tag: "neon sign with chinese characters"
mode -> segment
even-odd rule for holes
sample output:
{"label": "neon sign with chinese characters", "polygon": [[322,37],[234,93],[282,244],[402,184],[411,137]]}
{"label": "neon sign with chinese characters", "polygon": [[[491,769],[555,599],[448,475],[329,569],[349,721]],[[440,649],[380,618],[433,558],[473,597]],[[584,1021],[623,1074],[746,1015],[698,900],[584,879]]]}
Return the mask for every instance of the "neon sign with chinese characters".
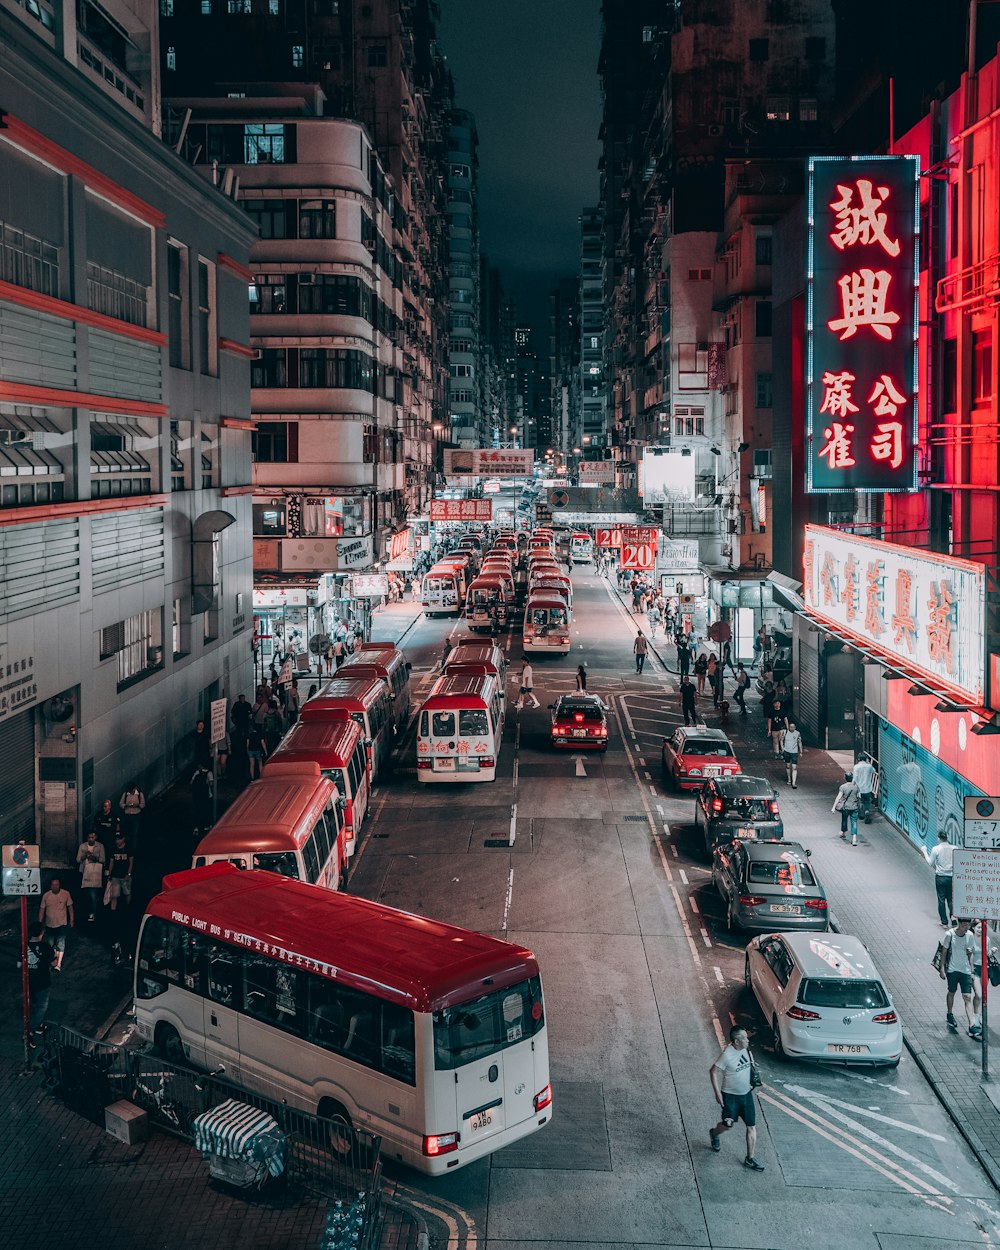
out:
{"label": "neon sign with chinese characters", "polygon": [[908,665],[975,706],[984,705],[986,572],[985,565],[848,534],[822,526],[806,525],[803,567],[803,597],[809,614],[853,635],[867,648]]}
{"label": "neon sign with chinese characters", "polygon": [[807,348],[807,489],[810,493],[909,491],[916,490],[917,332],[918,159],[910,156],[814,157],[809,161]]}

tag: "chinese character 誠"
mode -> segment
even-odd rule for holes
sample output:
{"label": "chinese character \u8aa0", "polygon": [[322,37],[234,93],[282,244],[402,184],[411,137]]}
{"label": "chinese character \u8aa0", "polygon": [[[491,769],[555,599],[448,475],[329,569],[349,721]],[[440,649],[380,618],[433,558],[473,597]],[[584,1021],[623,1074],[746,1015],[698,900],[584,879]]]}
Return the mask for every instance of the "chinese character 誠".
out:
{"label": "chinese character \u8aa0", "polygon": [[866,598],[865,627],[870,636],[877,639],[885,631],[882,587],[884,568],[884,560],[875,560],[867,564],[866,573]]}
{"label": "chinese character \u8aa0", "polygon": [[897,572],[895,588],[895,608],[891,621],[894,642],[898,644],[905,639],[908,651],[913,653],[917,628],[912,614],[911,603],[913,580],[912,574],[903,568]]}
{"label": "chinese character \u8aa0", "polygon": [[841,297],[842,315],[828,322],[828,328],[834,332],[839,332],[840,342],[852,338],[860,328],[867,326],[882,339],[891,341],[893,334],[892,327],[900,321],[899,314],[886,308],[891,276],[888,271],[863,268],[839,278],[838,283]]}
{"label": "chinese character \u8aa0", "polygon": [[851,437],[856,427],[852,424],[843,424],[839,422],[834,422],[822,432],[827,441],[819,452],[819,456],[828,458],[828,464],[831,469],[839,469],[853,466],[857,463],[851,453]]}
{"label": "chinese character \u8aa0", "polygon": [[948,672],[952,673],[954,664],[952,627],[954,598],[950,584],[942,579],[939,583],[931,582],[931,593],[927,603],[929,611],[929,619],[926,631],[929,657],[933,662],[944,665]]}
{"label": "chinese character \u8aa0", "polygon": [[820,412],[829,414],[833,417],[847,417],[860,410],[852,401],[852,385],[855,380],[855,375],[846,370],[839,373],[825,372],[822,377],[822,384],[824,388],[824,397]]}
{"label": "chinese character \u8aa0", "polygon": [[855,188],[841,184],[836,186],[841,198],[829,204],[836,217],[836,227],[829,237],[836,247],[841,250],[858,245],[879,244],[890,257],[897,258],[901,249],[898,239],[889,239],[887,232],[888,215],[880,210],[889,198],[891,188],[883,186],[875,188],[869,179],[858,179],[856,186],[858,201],[854,203]]}

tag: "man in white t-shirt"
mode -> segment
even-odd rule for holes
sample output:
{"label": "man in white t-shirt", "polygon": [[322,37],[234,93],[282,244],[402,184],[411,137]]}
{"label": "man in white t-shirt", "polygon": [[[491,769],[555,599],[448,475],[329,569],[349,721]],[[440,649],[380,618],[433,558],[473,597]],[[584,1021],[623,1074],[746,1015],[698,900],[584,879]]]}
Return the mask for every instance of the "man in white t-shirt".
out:
{"label": "man in white t-shirt", "polygon": [[952,895],[954,847],[949,843],[947,830],[938,830],[938,844],[928,853],[925,846],[921,848],[925,858],[934,870],[936,895],[941,926],[945,928],[950,927],[952,915]]}
{"label": "man in white t-shirt", "polygon": [[717,1153],[721,1148],[720,1135],[733,1127],[738,1119],[742,1119],[746,1128],[746,1155],[743,1167],[756,1171],[764,1171],[764,1166],[755,1159],[754,1152],[757,1134],[756,1125],[756,1107],[751,1085],[751,1060],[747,1031],[738,1025],[730,1029],[730,1043],[722,1052],[710,1069],[710,1079],[716,1100],[722,1109],[722,1119],[709,1131],[712,1150]]}
{"label": "man in white t-shirt", "polygon": [[945,935],[942,941],[943,949],[939,976],[947,982],[946,1009],[946,1020],[949,1030],[957,1033],[958,1027],[953,1010],[956,991],[961,992],[968,1022],[968,1031],[970,1036],[977,1039],[981,1037],[982,1029],[973,1012],[973,980],[976,939],[971,930],[972,921],[966,918],[958,918],[954,929]]}

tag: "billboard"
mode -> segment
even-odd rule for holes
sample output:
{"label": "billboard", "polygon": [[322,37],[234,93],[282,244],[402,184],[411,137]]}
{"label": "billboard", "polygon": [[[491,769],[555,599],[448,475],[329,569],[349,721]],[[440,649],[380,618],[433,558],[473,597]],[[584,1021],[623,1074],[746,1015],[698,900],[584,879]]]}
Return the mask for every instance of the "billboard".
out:
{"label": "billboard", "polygon": [[474,499],[435,499],[430,502],[430,518],[431,522],[444,521],[480,521],[487,522],[492,519],[493,504],[492,500]]}
{"label": "billboard", "polygon": [[354,574],[351,580],[351,589],[354,598],[376,598],[388,595],[389,587],[389,581],[387,573],[379,573],[375,574]]}
{"label": "billboard", "polygon": [[695,472],[696,458],[690,449],[676,450],[660,447],[643,449],[639,470],[639,492],[647,506],[667,503],[678,499],[694,501],[695,497]]}
{"label": "billboard", "polygon": [[916,489],[919,179],[919,159],[912,156],[810,157],[808,184],[808,226],[806,414],[806,474],[809,493],[911,491]]}
{"label": "billboard", "polygon": [[578,478],[580,486],[599,484],[615,484],[615,462],[611,460],[594,460],[592,461],[581,461],[578,470]]}
{"label": "billboard", "polygon": [[496,448],[478,449],[443,449],[444,472],[446,476],[478,476],[495,478],[532,477],[534,470],[534,451],[530,449]]}
{"label": "billboard", "polygon": [[660,530],[654,527],[632,526],[621,528],[621,539],[620,567],[624,569],[651,571],[655,568]]}
{"label": "billboard", "polygon": [[862,537],[819,526],[806,525],[803,565],[803,600],[812,615],[857,638],[861,645],[914,669],[976,706],[983,707],[985,690],[986,565]]}

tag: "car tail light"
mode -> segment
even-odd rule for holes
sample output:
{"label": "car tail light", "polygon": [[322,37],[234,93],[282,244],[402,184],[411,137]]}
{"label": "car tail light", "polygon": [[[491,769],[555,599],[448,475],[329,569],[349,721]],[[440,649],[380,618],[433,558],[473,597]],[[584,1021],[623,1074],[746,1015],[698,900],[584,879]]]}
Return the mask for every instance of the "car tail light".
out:
{"label": "car tail light", "polygon": [[458,1147],[458,1133],[448,1133],[437,1135],[424,1135],[422,1152],[424,1156],[432,1157],[438,1156],[456,1151]]}
{"label": "car tail light", "polygon": [[547,1084],[544,1088],[535,1095],[533,1100],[535,1112],[539,1111],[551,1105],[552,1101],[551,1085]]}
{"label": "car tail light", "polygon": [[816,1020],[821,1019],[820,1014],[803,1008],[798,1006],[792,1006],[787,1010],[786,1014],[789,1018],[797,1020]]}
{"label": "car tail light", "polygon": [[897,1014],[893,1009],[884,1013],[877,1015],[872,1018],[872,1023],[893,1024],[898,1022]]}
{"label": "car tail light", "polygon": [[747,895],[740,895],[738,901],[741,906],[756,906],[765,904],[767,900],[763,896]]}
{"label": "car tail light", "polygon": [[814,910],[821,911],[827,910],[828,905],[826,899],[805,899],[803,901],[805,906]]}
{"label": "car tail light", "polygon": [[723,812],[724,806],[723,800],[716,798],[712,800],[712,810],[714,814],[720,814]]}
{"label": "car tail light", "polygon": [[491,768],[495,766],[495,762],[494,757],[484,756],[479,758],[479,768]]}
{"label": "car tail light", "polygon": [[768,808],[772,815],[778,816],[779,812],[779,806],[777,800],[771,800],[768,804]]}
{"label": "car tail light", "polygon": [[597,736],[607,736],[607,728],[603,726],[599,726],[599,727],[591,729],[591,734]]}
{"label": "car tail light", "polygon": [[418,759],[417,764],[418,770],[432,770],[432,761],[425,759]]}

